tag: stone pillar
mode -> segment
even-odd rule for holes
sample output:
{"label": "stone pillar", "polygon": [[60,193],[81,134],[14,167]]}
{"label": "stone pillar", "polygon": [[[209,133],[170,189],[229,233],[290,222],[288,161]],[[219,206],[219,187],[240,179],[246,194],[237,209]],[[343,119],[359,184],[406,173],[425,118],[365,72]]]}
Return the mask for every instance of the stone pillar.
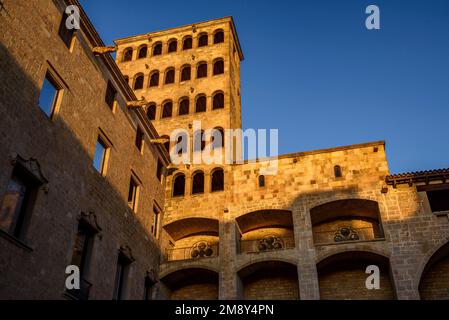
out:
{"label": "stone pillar", "polygon": [[234,219],[231,219],[229,212],[225,212],[220,214],[219,236],[220,240],[220,247],[219,256],[220,262],[219,291],[219,300],[230,299],[238,299],[237,276],[235,269],[236,245],[236,231]]}

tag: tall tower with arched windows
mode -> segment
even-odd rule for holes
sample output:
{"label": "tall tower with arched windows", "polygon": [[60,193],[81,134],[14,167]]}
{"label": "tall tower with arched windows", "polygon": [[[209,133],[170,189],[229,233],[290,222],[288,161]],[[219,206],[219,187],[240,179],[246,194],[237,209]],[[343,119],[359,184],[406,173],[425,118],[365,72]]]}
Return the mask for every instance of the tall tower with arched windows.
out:
{"label": "tall tower with arched windows", "polygon": [[[203,149],[222,153],[222,161],[225,161],[224,150],[229,147],[233,155],[240,146],[238,138],[228,139],[224,134],[227,129],[241,129],[240,62],[244,59],[232,16],[179,27],[115,40],[118,47],[116,61],[138,98],[143,98],[149,103],[145,107],[146,115],[152,122],[162,138],[172,137],[172,141],[165,144],[167,150],[177,154],[179,150],[175,148],[180,136],[189,136],[189,142],[183,144],[184,151],[188,148],[192,159]],[[164,254],[162,267],[166,263],[204,255],[218,259],[220,226],[231,193],[227,191],[232,184],[232,165],[201,162],[202,164],[178,165],[169,171],[166,180],[165,209],[160,222],[163,226],[160,236],[160,241]],[[216,133],[221,133],[222,144],[217,144],[216,137],[208,136],[207,131],[211,129],[217,129]],[[184,131],[174,138],[173,132],[180,129]],[[192,143],[200,140],[204,130],[205,136],[202,143]],[[157,222],[157,218],[153,218],[153,224]]]}

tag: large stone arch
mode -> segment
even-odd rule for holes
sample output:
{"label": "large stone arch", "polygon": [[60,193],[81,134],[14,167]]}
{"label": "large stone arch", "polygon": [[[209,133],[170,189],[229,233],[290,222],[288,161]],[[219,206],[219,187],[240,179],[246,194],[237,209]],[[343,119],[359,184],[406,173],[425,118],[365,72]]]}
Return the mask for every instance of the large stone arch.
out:
{"label": "large stone arch", "polygon": [[252,211],[236,217],[236,222],[240,236],[240,241],[238,249],[240,253],[265,252],[275,250],[291,248],[295,248],[294,235],[294,229],[293,216],[291,210],[268,209]]}
{"label": "large stone arch", "polygon": [[218,299],[219,289],[219,275],[217,271],[210,267],[205,266],[201,267],[195,266],[197,267],[187,267],[181,268],[166,274],[161,277],[160,281],[164,288],[168,297],[173,300],[214,300]]}
{"label": "large stone arch", "polygon": [[421,268],[420,277],[418,283],[418,289],[421,300],[449,300],[449,241],[437,249],[430,257],[426,257],[426,264]]}
{"label": "large stone arch", "polygon": [[[320,294],[321,299],[342,300],[390,300],[396,298],[394,287],[394,281],[390,266],[390,262],[388,257],[372,251],[363,251],[347,250],[342,252],[329,255],[321,258],[317,264],[317,269]],[[365,273],[366,269],[370,264],[379,267],[380,275],[380,289],[367,289],[365,282],[370,274]]]}
{"label": "large stone arch", "polygon": [[365,240],[384,239],[384,234],[381,219],[380,210],[378,202],[370,199],[350,198],[345,198],[325,202],[310,208],[310,219],[312,227],[314,244],[329,244],[335,242],[340,242]]}
{"label": "large stone arch", "polygon": [[239,284],[239,295],[241,299],[256,300],[296,300],[300,298],[298,278],[298,271],[296,263],[282,259],[260,259],[257,261],[253,261],[244,265],[237,271]]}

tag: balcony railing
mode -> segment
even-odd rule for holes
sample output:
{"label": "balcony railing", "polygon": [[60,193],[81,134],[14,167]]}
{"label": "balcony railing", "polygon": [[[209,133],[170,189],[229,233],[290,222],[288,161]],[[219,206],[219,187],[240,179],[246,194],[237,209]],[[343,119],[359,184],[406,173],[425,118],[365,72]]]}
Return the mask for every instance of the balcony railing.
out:
{"label": "balcony railing", "polygon": [[240,240],[240,253],[245,253],[266,252],[280,250],[294,248],[295,246],[294,238],[292,237],[267,236],[263,238],[258,239],[244,240]]}
{"label": "balcony railing", "polygon": [[203,242],[190,247],[184,247],[168,249],[166,251],[166,261],[172,261],[185,260],[198,259],[218,256],[219,247],[218,243],[214,244],[208,244]]}
{"label": "balcony railing", "polygon": [[89,296],[90,289],[93,285],[88,281],[84,279],[80,279],[80,289],[67,289],[66,292],[72,299],[79,300],[88,300]]}
{"label": "balcony railing", "polygon": [[382,239],[384,237],[381,231],[377,230],[373,227],[355,228],[348,226],[344,226],[333,230],[317,231],[313,231],[314,244],[321,244],[336,243],[352,241],[369,241],[378,239]]}

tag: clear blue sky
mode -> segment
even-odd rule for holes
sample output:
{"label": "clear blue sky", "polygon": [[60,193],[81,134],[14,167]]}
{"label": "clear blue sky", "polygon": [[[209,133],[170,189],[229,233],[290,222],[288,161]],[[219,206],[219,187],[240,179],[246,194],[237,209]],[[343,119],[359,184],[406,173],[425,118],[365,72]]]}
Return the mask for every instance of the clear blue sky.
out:
{"label": "clear blue sky", "polygon": [[[389,165],[392,173],[449,167],[449,0],[397,0],[367,1],[363,0],[251,1],[174,0],[169,1],[131,0],[127,1],[81,0],[82,4],[105,42],[111,45],[113,39],[230,15],[234,18],[245,56],[241,69],[243,122],[244,128],[279,128],[280,154],[381,140],[386,140]],[[371,4],[379,5],[381,12],[381,31],[368,31],[365,27],[365,8]]]}

